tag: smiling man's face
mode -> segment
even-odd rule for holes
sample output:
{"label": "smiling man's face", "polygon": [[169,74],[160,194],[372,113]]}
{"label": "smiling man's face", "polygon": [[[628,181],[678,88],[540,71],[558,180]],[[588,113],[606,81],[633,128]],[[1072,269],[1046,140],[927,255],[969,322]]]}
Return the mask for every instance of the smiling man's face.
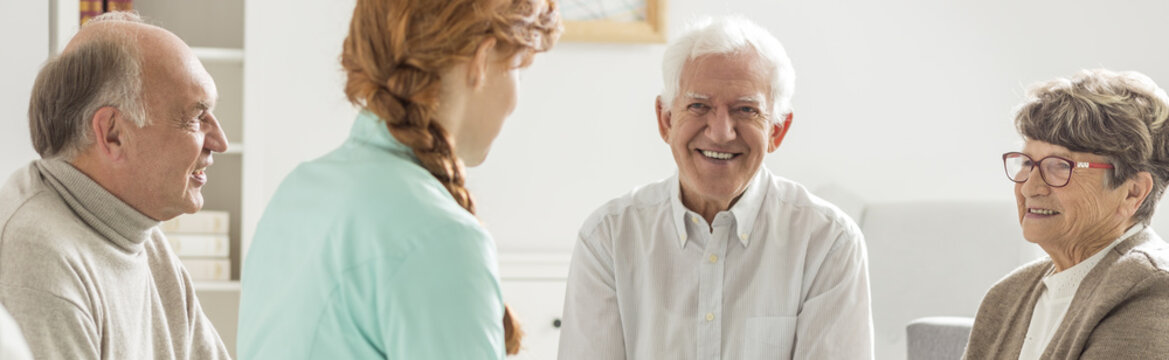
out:
{"label": "smiling man's face", "polygon": [[150,36],[142,40],[142,52],[150,55],[142,65],[143,95],[149,121],[141,128],[127,127],[126,157],[119,170],[124,182],[133,182],[135,191],[128,191],[118,196],[144,214],[156,220],[166,220],[184,213],[197,212],[203,205],[202,189],[209,179],[204,172],[213,162],[212,153],[227,151],[228,142],[218,120],[212,113],[217,97],[217,90],[211,77],[191,50],[177,37],[160,29],[148,29]]}
{"label": "smiling man's face", "polygon": [[770,81],[773,72],[755,52],[748,51],[729,54],[714,54],[700,56],[687,62],[682,70],[679,93],[667,109],[660,109],[658,119],[659,129],[663,138],[670,146],[679,170],[683,201],[687,207],[705,215],[707,210],[720,211],[729,208],[746,187],[761,165],[764,157],[778,146],[777,138],[781,132],[780,126],[773,121]]}

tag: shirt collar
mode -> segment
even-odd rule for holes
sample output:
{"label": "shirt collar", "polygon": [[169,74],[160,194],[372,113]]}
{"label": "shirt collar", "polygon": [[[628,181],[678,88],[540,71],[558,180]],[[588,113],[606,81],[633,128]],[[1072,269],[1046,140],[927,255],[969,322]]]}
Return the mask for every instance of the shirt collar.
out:
{"label": "shirt collar", "polygon": [[375,114],[367,110],[362,110],[358,115],[351,129],[349,137],[350,141],[359,142],[402,155],[408,158],[414,159],[413,150],[396,139],[389,131],[385,122]]}
{"label": "shirt collar", "polygon": [[1088,274],[1103,258],[1112,249],[1119,244],[1145,228],[1144,224],[1136,224],[1130,228],[1117,239],[1107,246],[1083,261],[1063,271],[1049,275],[1043,279],[1044,284],[1051,297],[1057,299],[1070,297],[1074,296],[1080,283]]}
{"label": "shirt collar", "polygon": [[[744,247],[749,245],[752,231],[768,189],[769,172],[762,164],[739,199],[729,210],[734,217],[737,225],[736,227],[739,233],[735,235]],[[680,179],[677,173],[670,179],[670,185],[672,216],[675,224],[676,236],[680,247],[684,248],[687,241],[686,220],[687,213],[694,213],[686,208],[681,201]]]}

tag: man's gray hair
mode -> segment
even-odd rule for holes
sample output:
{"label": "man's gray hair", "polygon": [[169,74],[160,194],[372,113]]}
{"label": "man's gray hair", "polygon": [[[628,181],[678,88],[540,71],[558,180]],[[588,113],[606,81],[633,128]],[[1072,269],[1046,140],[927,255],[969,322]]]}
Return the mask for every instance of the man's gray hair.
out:
{"label": "man's gray hair", "polygon": [[[146,124],[145,108],[142,101],[141,60],[135,40],[135,34],[115,29],[113,33],[96,35],[94,39],[86,41],[48,61],[40,71],[35,81],[29,104],[29,121],[31,138],[34,148],[42,158],[54,158],[73,159],[94,141],[90,121],[101,107],[114,107],[140,127]],[[137,14],[130,12],[112,12],[90,19],[83,28],[109,22],[121,22],[144,23]]]}
{"label": "man's gray hair", "polygon": [[668,108],[678,94],[684,65],[689,61],[703,55],[714,54],[729,54],[746,51],[754,51],[773,71],[770,79],[772,106],[772,123],[778,122],[792,112],[791,100],[794,89],[795,74],[790,59],[780,42],[765,29],[742,16],[730,16],[715,18],[703,18],[691,23],[679,38],[669,45],[665,52],[662,67],[664,84],[660,100]]}

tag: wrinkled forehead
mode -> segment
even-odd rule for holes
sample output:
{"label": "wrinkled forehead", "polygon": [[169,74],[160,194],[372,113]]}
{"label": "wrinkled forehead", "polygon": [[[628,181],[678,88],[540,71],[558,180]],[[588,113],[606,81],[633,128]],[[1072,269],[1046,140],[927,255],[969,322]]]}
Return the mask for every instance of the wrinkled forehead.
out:
{"label": "wrinkled forehead", "polygon": [[724,100],[750,100],[767,104],[771,90],[771,80],[775,70],[753,51],[741,51],[727,54],[705,54],[689,60],[683,65],[679,96],[693,96],[707,98],[718,98]]}
{"label": "wrinkled forehead", "polygon": [[172,93],[176,95],[182,95],[181,105],[188,107],[200,102],[213,102],[218,94],[213,80],[193,51],[175,35],[163,30],[161,33],[141,39],[140,43],[142,56],[142,70],[145,95]]}

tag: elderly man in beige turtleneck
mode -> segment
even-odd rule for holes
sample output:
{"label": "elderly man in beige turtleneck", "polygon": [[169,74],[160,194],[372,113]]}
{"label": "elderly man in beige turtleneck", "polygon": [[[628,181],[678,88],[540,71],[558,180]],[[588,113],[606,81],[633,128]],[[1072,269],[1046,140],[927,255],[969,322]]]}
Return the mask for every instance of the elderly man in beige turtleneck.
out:
{"label": "elderly man in beige turtleneck", "polygon": [[212,163],[211,153],[226,151],[227,141],[211,111],[216,98],[215,84],[189,48],[179,38],[164,29],[144,24],[134,14],[112,13],[94,19],[85,25],[60,56],[50,60],[39,73],[30,102],[30,122],[33,144],[42,158],[13,174],[0,191],[0,303],[11,312],[36,358],[69,359],[202,359],[229,358],[225,346],[201,309],[190,279],[158,228],[159,222],[199,210],[203,204],[201,190],[207,179],[204,169]]}

